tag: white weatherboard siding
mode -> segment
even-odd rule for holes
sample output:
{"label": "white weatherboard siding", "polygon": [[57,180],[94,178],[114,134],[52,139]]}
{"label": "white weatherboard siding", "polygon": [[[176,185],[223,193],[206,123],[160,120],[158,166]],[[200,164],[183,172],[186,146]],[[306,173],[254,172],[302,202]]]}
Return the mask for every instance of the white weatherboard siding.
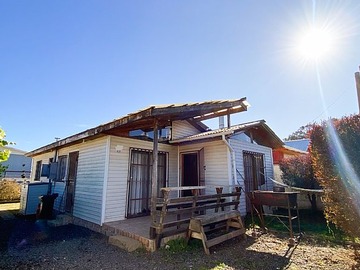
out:
{"label": "white weatherboard siding", "polygon": [[106,150],[106,137],[81,144],[79,152],[77,176],[75,187],[75,195],[73,213],[74,216],[97,224],[101,224],[102,199],[103,189],[103,184],[105,172]]}
{"label": "white weatherboard siding", "polygon": [[[151,142],[128,138],[116,137],[112,136],[111,139],[109,152],[110,156],[109,162],[109,166],[106,196],[105,217],[104,222],[116,221],[125,219],[127,199],[127,186],[129,166],[130,148],[136,148],[150,150],[152,151],[153,147],[153,143]],[[159,151],[163,151],[168,153],[168,176],[169,186],[177,186],[177,147],[159,143]]]}
{"label": "white weatherboard siding", "polygon": [[[211,141],[213,142],[196,143],[180,146],[180,153],[184,153],[198,151],[204,147],[204,166],[206,166],[205,175],[205,185],[208,186],[225,185],[223,186],[229,185],[230,178],[231,176],[229,168],[229,162],[230,164],[229,156],[229,152],[227,147],[223,141]],[[205,190],[207,194],[216,193],[214,188]],[[180,173],[182,168],[180,166]],[[181,181],[181,178],[178,180]],[[181,185],[181,183],[178,184]]]}
{"label": "white weatherboard siding", "polygon": [[[268,189],[272,189],[272,181],[268,177],[274,178],[273,160],[272,155],[272,149],[267,147],[247,142],[234,139],[230,139],[229,142],[235,151],[236,161],[236,169],[240,172],[241,176],[237,173],[237,180],[244,189],[244,181],[242,177],[244,177],[243,151],[248,151],[260,153],[264,154],[265,171],[265,175]],[[246,196],[242,193],[240,200],[240,209],[241,215],[246,215]]]}
{"label": "white weatherboard siding", "polygon": [[68,159],[69,153],[79,151],[79,149],[83,147],[85,145],[81,143],[82,144],[78,144],[68,147],[62,148],[58,150],[57,156],[67,156],[66,173],[63,181],[53,181],[52,186],[52,192],[54,193],[58,193],[58,197],[57,198],[54,202],[54,209],[61,212],[65,210],[66,194],[64,193],[65,191],[66,186],[65,182],[67,178],[68,169],[69,161]]}
{"label": "white weatherboard siding", "polygon": [[183,138],[188,136],[193,135],[200,133],[200,131],[193,126],[187,121],[174,121],[172,124],[172,139],[175,140],[173,139]]}
{"label": "white weatherboard siding", "polygon": [[[68,147],[61,148],[58,152],[58,156],[67,155],[72,152],[79,151],[78,167],[75,185],[75,195],[73,212],[73,216],[101,225],[102,196],[103,192],[103,185],[105,172],[106,148],[106,137],[84,142]],[[64,210],[65,201],[66,199],[64,194],[65,188],[65,182],[53,182],[53,193],[58,193],[59,195],[54,204],[54,209],[59,210]],[[49,158],[53,158],[55,155],[55,151],[50,152],[33,157],[33,163],[36,167],[36,161],[41,160],[43,164],[49,164]],[[47,177],[42,177],[41,181],[48,181]],[[34,169],[32,175],[32,180],[34,177]]]}

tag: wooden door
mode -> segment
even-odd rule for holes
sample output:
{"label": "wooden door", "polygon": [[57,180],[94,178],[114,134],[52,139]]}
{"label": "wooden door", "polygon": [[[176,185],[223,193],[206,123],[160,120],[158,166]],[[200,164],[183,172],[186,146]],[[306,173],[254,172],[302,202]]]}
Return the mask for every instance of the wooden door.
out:
{"label": "wooden door", "polygon": [[[198,160],[198,153],[196,152],[194,153],[187,153],[182,155],[182,186],[197,186],[199,185],[199,181]],[[192,194],[191,190],[186,190],[182,192],[182,196],[191,196]]]}
{"label": "wooden door", "polygon": [[78,161],[79,152],[71,152],[73,153],[69,153],[69,162],[67,178],[66,185],[66,196],[65,211],[71,213],[73,212],[74,201],[75,195],[76,177],[77,173]]}

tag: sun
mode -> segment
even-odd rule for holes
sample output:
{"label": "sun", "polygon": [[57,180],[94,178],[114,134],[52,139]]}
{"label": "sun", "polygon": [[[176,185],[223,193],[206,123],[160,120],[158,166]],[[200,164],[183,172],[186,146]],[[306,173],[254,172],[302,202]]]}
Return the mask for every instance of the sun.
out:
{"label": "sun", "polygon": [[307,60],[318,60],[324,57],[330,53],[333,49],[334,43],[334,37],[331,32],[327,31],[326,29],[316,28],[311,28],[301,34],[298,40],[297,45],[297,50],[301,57],[305,58]]}

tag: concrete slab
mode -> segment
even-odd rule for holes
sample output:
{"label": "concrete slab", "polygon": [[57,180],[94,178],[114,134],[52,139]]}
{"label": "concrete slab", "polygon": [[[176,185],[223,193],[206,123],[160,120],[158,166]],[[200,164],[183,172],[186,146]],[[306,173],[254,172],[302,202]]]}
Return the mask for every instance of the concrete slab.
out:
{"label": "concrete slab", "polygon": [[136,240],[125,236],[120,235],[116,235],[114,236],[110,236],[109,239],[109,244],[115,245],[116,246],[129,252],[131,252],[143,247],[143,246],[140,242]]}

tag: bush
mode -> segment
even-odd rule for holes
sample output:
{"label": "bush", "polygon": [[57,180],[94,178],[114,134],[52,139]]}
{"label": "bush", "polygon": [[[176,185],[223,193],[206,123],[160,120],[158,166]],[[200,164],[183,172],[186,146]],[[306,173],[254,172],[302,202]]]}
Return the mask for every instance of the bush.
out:
{"label": "bush", "polygon": [[0,201],[11,201],[20,200],[20,192],[21,186],[16,181],[10,180],[1,180],[0,183]]}
{"label": "bush", "polygon": [[327,220],[332,222],[350,236],[355,237],[360,237],[360,227],[358,223],[360,219],[360,206],[359,202],[360,194],[359,186],[360,166],[360,115],[353,115],[355,116],[344,117],[338,120],[333,120],[314,126],[310,135],[311,142],[310,147],[314,171],[317,179],[324,190],[323,200],[325,208],[324,214]]}
{"label": "bush", "polygon": [[[319,185],[314,175],[311,159],[310,155],[298,155],[300,156],[295,156],[283,159],[279,164],[282,172],[282,179],[284,183],[291,186],[296,187],[307,189],[319,189]],[[317,206],[316,195],[313,193],[308,193],[307,196],[311,204],[313,211],[317,211]]]}

